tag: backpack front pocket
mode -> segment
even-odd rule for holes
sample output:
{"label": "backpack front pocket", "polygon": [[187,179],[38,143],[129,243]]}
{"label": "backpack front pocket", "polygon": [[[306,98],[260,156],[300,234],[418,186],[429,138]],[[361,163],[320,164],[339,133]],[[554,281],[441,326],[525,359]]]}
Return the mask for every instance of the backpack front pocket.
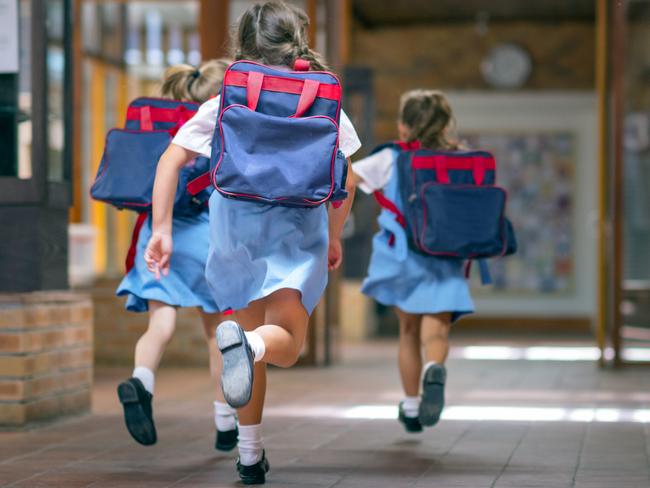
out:
{"label": "backpack front pocket", "polygon": [[429,183],[422,186],[420,195],[409,202],[413,225],[413,238],[418,249],[427,254],[441,256],[464,258],[476,258],[500,256],[505,254],[507,249],[507,232],[504,212],[507,196],[504,189],[492,186],[458,185],[450,184]]}
{"label": "backpack front pocket", "polygon": [[158,161],[171,142],[171,135],[166,130],[146,131],[114,129],[108,132],[104,151],[96,179],[91,189],[91,196],[95,199],[109,203],[119,208],[125,208],[139,211],[146,210],[151,205],[152,191]]}
{"label": "backpack front pocket", "polygon": [[338,126],[334,120],[325,116],[289,118],[272,116],[253,111],[242,105],[231,105],[224,110],[218,122],[218,133],[215,137],[220,137],[221,155],[213,170],[213,181],[216,189],[225,196],[281,205],[310,207],[318,205],[331,197],[335,189],[334,165],[338,143]]}

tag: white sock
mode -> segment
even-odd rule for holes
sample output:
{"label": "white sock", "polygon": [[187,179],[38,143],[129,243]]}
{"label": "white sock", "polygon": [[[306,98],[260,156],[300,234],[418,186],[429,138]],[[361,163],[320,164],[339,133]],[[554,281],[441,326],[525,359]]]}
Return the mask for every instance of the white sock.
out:
{"label": "white sock", "polygon": [[265,352],[265,344],[262,337],[257,333],[252,331],[250,332],[245,332],[246,337],[252,350],[254,357],[254,362],[260,362],[264,356]]}
{"label": "white sock", "polygon": [[153,396],[154,390],[155,377],[153,371],[145,367],[138,366],[133,369],[132,377],[137,378],[141,381],[146,390]]}
{"label": "white sock", "polygon": [[262,459],[263,451],[262,424],[250,425],[243,425],[239,424],[238,428],[239,430],[238,443],[240,463],[243,465],[248,466],[254,465]]}
{"label": "white sock", "polygon": [[214,417],[217,430],[224,432],[230,431],[235,429],[237,424],[236,410],[226,403],[215,401],[214,404]]}
{"label": "white sock", "polygon": [[407,396],[401,401],[403,412],[406,417],[417,417],[419,413],[420,397],[418,396]]}

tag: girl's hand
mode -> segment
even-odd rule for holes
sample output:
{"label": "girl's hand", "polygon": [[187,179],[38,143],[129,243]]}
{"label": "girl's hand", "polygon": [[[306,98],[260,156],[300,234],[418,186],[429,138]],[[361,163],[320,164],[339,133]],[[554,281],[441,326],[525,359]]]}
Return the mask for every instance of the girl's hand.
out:
{"label": "girl's hand", "polygon": [[147,269],[151,272],[155,274],[157,280],[160,280],[161,276],[167,276],[169,273],[169,265],[173,246],[171,234],[158,233],[154,232],[151,237],[148,243],[144,254],[144,258],[147,265]]}
{"label": "girl's hand", "polygon": [[330,239],[328,253],[328,270],[332,271],[336,269],[340,266],[342,262],[342,258],[343,254],[341,240],[339,239]]}

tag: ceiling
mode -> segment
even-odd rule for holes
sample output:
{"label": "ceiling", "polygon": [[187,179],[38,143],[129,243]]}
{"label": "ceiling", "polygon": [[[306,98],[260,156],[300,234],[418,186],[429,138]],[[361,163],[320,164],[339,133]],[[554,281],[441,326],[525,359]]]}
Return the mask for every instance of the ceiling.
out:
{"label": "ceiling", "polygon": [[368,27],[417,23],[467,21],[472,21],[485,16],[491,20],[525,20],[548,21],[575,20],[593,20],[595,16],[595,0],[543,0],[539,1],[529,0],[352,0],[355,18]]}

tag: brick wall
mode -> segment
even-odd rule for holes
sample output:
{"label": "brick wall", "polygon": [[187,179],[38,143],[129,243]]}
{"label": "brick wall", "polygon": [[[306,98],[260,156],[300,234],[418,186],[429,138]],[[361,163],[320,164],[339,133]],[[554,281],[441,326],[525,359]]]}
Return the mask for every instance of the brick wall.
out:
{"label": "brick wall", "polygon": [[474,23],[456,23],[370,29],[355,26],[352,35],[351,63],[357,65],[368,66],[373,69],[378,112],[375,128],[377,141],[395,138],[395,122],[400,94],[409,89],[427,87],[448,90],[492,90],[482,79],[480,68],[481,61],[493,46],[505,42],[513,42],[522,46],[529,52],[533,62],[533,70],[524,90],[594,90],[595,51],[593,23],[579,22],[549,23],[519,22],[490,23],[486,34],[481,36]]}
{"label": "brick wall", "polygon": [[89,410],[93,371],[92,328],[92,303],[88,297],[71,293],[42,293],[11,295],[0,295],[0,426],[17,426]]}
{"label": "brick wall", "polygon": [[[91,291],[94,304],[95,338],[95,358],[97,363],[116,365],[132,365],[135,345],[139,337],[147,330],[148,314],[128,312],[124,308],[125,298],[114,296],[119,279],[102,279],[97,282]],[[193,309],[179,309],[176,332],[163,357],[162,365],[208,366],[207,346],[204,337],[202,321],[197,311]]]}

